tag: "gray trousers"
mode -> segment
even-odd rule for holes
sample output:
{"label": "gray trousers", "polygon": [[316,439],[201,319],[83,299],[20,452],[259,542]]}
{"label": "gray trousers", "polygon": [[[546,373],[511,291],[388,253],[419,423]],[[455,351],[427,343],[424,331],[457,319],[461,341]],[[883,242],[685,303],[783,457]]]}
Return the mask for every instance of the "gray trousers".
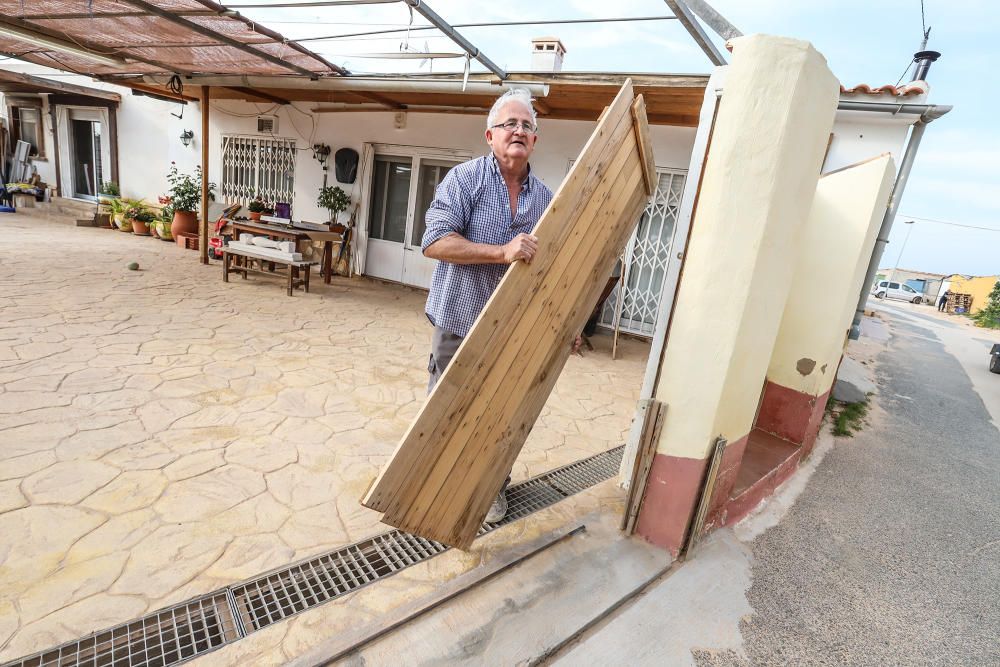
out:
{"label": "gray trousers", "polygon": [[433,332],[428,368],[429,375],[428,394],[430,393],[447,368],[462,342],[463,338],[435,325]]}
{"label": "gray trousers", "polygon": [[[430,394],[436,384],[444,373],[461,344],[463,338],[456,335],[435,325],[432,337],[431,350],[428,364],[429,380],[427,393]],[[501,491],[505,490],[511,481],[509,473]]]}

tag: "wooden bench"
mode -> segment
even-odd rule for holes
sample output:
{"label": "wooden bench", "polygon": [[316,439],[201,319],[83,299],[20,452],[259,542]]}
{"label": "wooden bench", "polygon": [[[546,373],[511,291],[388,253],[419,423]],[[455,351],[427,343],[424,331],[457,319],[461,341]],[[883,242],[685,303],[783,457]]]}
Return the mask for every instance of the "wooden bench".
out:
{"label": "wooden bench", "polygon": [[[287,268],[287,295],[292,297],[294,288],[304,287],[305,293],[309,292],[311,266],[318,264],[318,262],[302,261],[294,261],[277,258],[272,255],[231,248],[227,246],[222,249],[223,255],[223,282],[229,282],[229,274],[231,270],[241,274],[245,280],[249,273],[273,277],[279,275],[272,268],[276,265]],[[264,263],[269,264],[270,270],[264,270]],[[254,262],[259,264],[261,268],[254,268]]]}

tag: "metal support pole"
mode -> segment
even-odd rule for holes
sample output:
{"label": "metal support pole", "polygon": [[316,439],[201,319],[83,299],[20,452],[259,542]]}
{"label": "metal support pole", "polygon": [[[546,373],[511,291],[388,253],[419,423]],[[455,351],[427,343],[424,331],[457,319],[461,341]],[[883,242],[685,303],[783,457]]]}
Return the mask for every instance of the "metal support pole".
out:
{"label": "metal support pole", "polygon": [[[950,112],[952,107],[948,105],[929,105],[923,112],[913,128],[903,156],[887,209],[884,216],[862,287],[849,335],[849,339],[856,340],[860,337],[860,325],[869,291],[873,282],[889,236],[921,140],[928,124]],[[842,101],[838,108],[845,108]]]}
{"label": "metal support pole", "polygon": [[744,34],[739,30],[713,8],[704,0],[684,0],[690,9],[710,27],[725,40],[741,37]]}
{"label": "metal support pole", "polygon": [[715,66],[722,66],[728,64],[724,56],[712,42],[710,38],[700,25],[694,14],[682,0],[664,0],[694,40]]}
{"label": "metal support pole", "polygon": [[850,339],[857,340],[860,335],[860,324],[868,297],[869,291],[873,282],[886,246],[893,223],[913,165],[918,148],[929,121],[925,121],[922,117],[913,127],[910,138],[907,144],[886,212],[885,212],[862,287],[849,335]]}
{"label": "metal support pole", "polygon": [[420,0],[405,0],[406,4],[419,13],[464,50],[502,80],[508,79],[508,73],[483,54],[479,50],[460,34],[441,17],[429,7]]}
{"label": "metal support pole", "polygon": [[899,173],[896,177],[896,182],[892,187],[892,194],[889,198],[889,205],[882,219],[882,225],[875,240],[875,249],[868,264],[868,271],[865,275],[865,281],[861,286],[861,294],[858,298],[858,306],[854,311],[854,320],[851,324],[850,340],[857,340],[861,335],[861,319],[865,313],[865,304],[868,300],[868,291],[870,290],[886,247],[889,243],[889,233],[896,218],[896,213],[899,209],[899,200],[903,198],[903,193],[910,178],[910,172],[917,155],[917,151],[928,125],[921,119],[916,122],[910,135],[910,140],[906,145],[906,151],[903,155],[903,161],[899,166]]}
{"label": "metal support pole", "polygon": [[201,93],[201,165],[202,174],[201,185],[201,206],[199,242],[200,259],[202,264],[209,264],[208,252],[209,198],[209,126],[210,104],[210,86],[201,86]]}

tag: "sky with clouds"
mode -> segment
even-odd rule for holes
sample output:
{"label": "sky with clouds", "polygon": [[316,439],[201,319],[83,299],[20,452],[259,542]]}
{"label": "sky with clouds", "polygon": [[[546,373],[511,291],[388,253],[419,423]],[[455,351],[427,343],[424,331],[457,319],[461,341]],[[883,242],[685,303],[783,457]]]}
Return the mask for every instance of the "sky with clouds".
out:
{"label": "sky with clouds", "polygon": [[[1000,130],[993,118],[1000,103],[1000,87],[995,85],[1000,58],[996,29],[1000,27],[1000,0],[924,0],[926,24],[932,28],[928,47],[944,54],[930,71],[931,103],[954,105],[954,110],[928,127],[882,264],[939,273],[1000,274]],[[921,42],[921,0],[709,0],[710,4],[746,34],[760,32],[811,40],[845,85],[897,83]],[[497,63],[510,70],[528,70],[531,37],[557,35],[568,48],[564,70],[682,73],[707,73],[711,65],[676,20],[629,23],[461,28],[460,32]],[[431,7],[452,24],[526,20],[671,15],[669,8],[659,0],[594,0],[471,2],[464,0],[428,0]],[[240,10],[294,39],[405,26],[411,18],[404,4],[350,6],[352,7]],[[398,51],[406,36],[398,34],[380,38],[310,41],[308,46],[355,71],[409,71],[420,63],[369,59],[357,54]],[[456,53],[459,49],[439,33],[424,31],[410,33],[407,44],[419,50]],[[461,59],[435,60],[435,72],[461,69]],[[428,25],[422,17],[414,15],[413,26]],[[933,220],[989,229],[985,230],[942,224]],[[899,257],[906,233],[905,253]],[[916,218],[912,226],[901,223]]]}

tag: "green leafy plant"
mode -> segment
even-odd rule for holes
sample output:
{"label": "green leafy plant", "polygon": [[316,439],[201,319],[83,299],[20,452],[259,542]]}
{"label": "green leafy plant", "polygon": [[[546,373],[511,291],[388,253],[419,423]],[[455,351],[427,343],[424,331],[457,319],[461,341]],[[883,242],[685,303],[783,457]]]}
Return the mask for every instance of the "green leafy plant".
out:
{"label": "green leafy plant", "polygon": [[259,198],[256,198],[249,202],[247,207],[250,212],[255,213],[266,213],[270,214],[273,210],[272,206],[265,202]]}
{"label": "green leafy plant", "polygon": [[[833,424],[833,434],[837,436],[849,436],[853,435],[861,430],[864,424],[864,418],[868,412],[868,399],[862,402],[841,404],[842,406],[839,412],[832,412],[835,416],[835,420]],[[830,403],[828,403],[828,409],[834,406]]]}
{"label": "green leafy plant", "polygon": [[317,204],[322,208],[327,209],[330,213],[331,220],[335,219],[338,214],[346,210],[350,204],[350,198],[344,190],[336,186],[326,186],[320,189]]}
{"label": "green leafy plant", "polygon": [[1000,328],[1000,280],[994,286],[988,297],[987,305],[972,317],[978,326],[988,328]]}
{"label": "green leafy plant", "polygon": [[99,187],[99,194],[109,197],[120,197],[121,194],[120,189],[117,183],[113,181],[104,181]]}
{"label": "green leafy plant", "polygon": [[125,200],[118,198],[114,198],[106,201],[105,203],[109,209],[112,215],[119,215],[123,214],[126,207]]}
{"label": "green leafy plant", "polygon": [[[167,179],[170,184],[169,194],[174,210],[179,211],[193,212],[198,211],[201,202],[202,174],[200,166],[196,167],[194,175],[179,172],[176,165],[172,163]],[[209,201],[215,201],[214,191],[215,183],[208,182]]]}
{"label": "green leafy plant", "polygon": [[136,211],[134,215],[130,216],[133,220],[145,223],[151,223],[157,219],[156,213],[147,208]]}

